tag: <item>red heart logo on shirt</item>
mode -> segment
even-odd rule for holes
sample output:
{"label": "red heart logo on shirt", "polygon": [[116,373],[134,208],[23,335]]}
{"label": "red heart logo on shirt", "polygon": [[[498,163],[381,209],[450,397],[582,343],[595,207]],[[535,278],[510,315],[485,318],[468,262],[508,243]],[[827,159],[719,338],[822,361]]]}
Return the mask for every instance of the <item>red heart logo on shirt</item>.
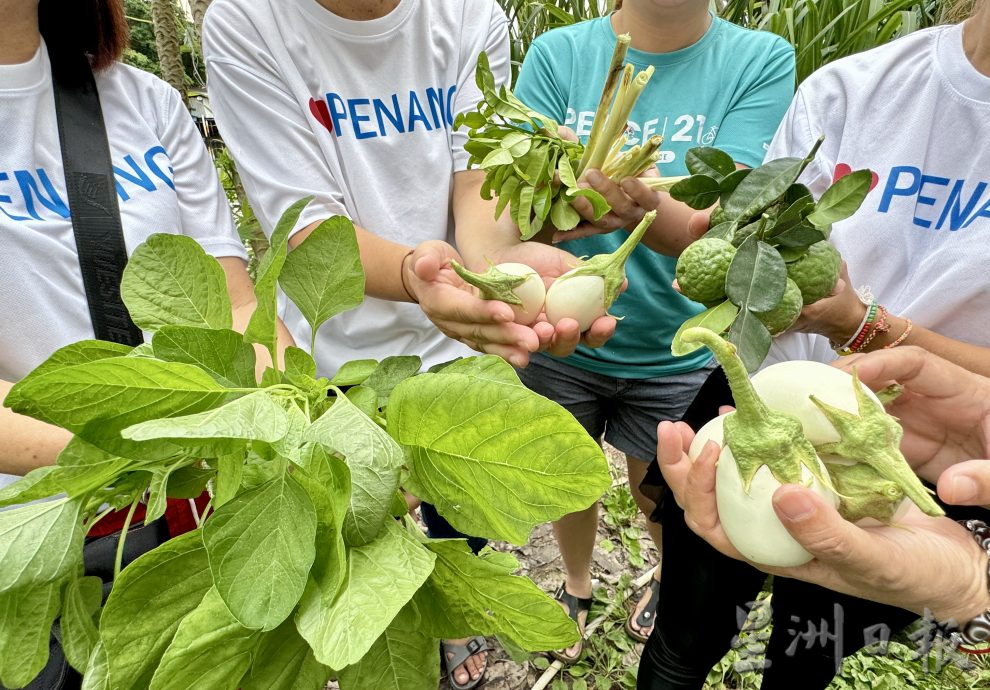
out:
{"label": "red heart logo on shirt", "polygon": [[[840,163],[835,166],[833,177],[833,183],[854,171],[852,169],[848,164]],[[879,180],[878,173],[871,171],[871,181],[870,188],[871,192],[877,185]]]}
{"label": "red heart logo on shirt", "polygon": [[323,100],[318,100],[311,98],[309,102],[309,107],[311,112],[317,121],[321,124],[332,134],[333,132],[333,123],[327,103]]}

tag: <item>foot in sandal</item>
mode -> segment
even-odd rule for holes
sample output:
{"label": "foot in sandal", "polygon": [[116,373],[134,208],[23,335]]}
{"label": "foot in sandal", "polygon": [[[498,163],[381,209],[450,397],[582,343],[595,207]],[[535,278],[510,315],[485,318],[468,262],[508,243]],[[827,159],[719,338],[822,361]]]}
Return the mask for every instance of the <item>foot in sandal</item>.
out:
{"label": "foot in sandal", "polygon": [[627,634],[634,639],[641,642],[645,642],[653,630],[659,601],[660,573],[658,567],[654,572],[652,577],[637,605],[628,617],[625,626]]}
{"label": "foot in sandal", "polygon": [[[577,588],[578,593],[586,596],[578,596],[568,590],[566,579],[555,592],[554,597],[561,605],[568,614],[571,619],[575,621],[583,637],[585,626],[592,602],[591,592],[593,588],[590,579],[584,589]],[[572,664],[579,659],[583,650],[583,640],[580,640],[572,646],[562,650],[555,650],[550,652],[551,656],[565,664]]]}

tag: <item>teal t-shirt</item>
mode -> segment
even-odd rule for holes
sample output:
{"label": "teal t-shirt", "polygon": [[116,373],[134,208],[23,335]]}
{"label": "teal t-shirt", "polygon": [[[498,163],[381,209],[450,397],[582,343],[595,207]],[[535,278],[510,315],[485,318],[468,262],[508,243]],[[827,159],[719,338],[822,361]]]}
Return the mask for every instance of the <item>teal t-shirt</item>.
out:
{"label": "teal t-shirt", "polygon": [[[672,53],[656,54],[629,49],[626,60],[641,70],[652,64],[657,69],[633,110],[629,121],[630,146],[658,133],[664,137],[658,167],[663,176],[686,175],[685,153],[695,146],[715,146],[729,153],[737,162],[752,167],[758,166],[792,98],[795,80],[793,48],[775,34],[748,30],[714,17],[710,28],[697,43]],[[676,259],[661,255],[641,245],[632,254],[626,265],[629,286],[609,311],[621,319],[614,335],[601,349],[581,347],[565,361],[584,369],[619,378],[652,378],[697,370],[711,357],[705,349],[686,357],[673,357],[669,347],[679,325],[705,308],[672,290]],[[616,40],[609,16],[544,33],[533,42],[525,58],[514,91],[524,103],[575,130],[583,142],[589,134]],[[579,257],[614,251],[628,235],[621,231],[568,242],[559,246]]]}

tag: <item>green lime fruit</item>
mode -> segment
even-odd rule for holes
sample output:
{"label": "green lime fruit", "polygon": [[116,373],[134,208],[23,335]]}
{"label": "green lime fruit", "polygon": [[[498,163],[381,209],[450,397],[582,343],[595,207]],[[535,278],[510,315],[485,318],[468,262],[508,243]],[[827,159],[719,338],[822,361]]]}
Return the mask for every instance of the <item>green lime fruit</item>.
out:
{"label": "green lime fruit", "polygon": [[725,284],[727,271],[736,251],[732,244],[724,240],[716,238],[703,238],[688,246],[680,256],[676,265],[675,274],[680,291],[689,299],[703,303],[710,303],[723,300],[725,296]]}
{"label": "green lime fruit", "polygon": [[823,298],[832,292],[839,278],[841,258],[837,250],[828,241],[819,241],[811,246],[803,257],[787,265],[788,277],[796,283],[802,295],[804,304],[809,305]]}
{"label": "green lime fruit", "polygon": [[713,210],[710,216],[709,227],[710,229],[728,220],[727,216],[721,206],[720,206]]}
{"label": "green lime fruit", "polygon": [[772,335],[784,332],[796,321],[804,305],[801,290],[794,281],[788,278],[786,282],[786,287],[781,301],[773,308],[765,312],[754,312],[757,317],[767,328]]}

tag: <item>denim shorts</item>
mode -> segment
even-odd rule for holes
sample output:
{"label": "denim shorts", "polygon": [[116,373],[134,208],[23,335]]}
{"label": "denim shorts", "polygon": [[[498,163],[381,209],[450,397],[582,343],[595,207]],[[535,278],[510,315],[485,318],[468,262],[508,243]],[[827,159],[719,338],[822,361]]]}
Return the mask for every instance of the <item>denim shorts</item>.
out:
{"label": "denim shorts", "polygon": [[592,437],[600,438],[621,451],[639,460],[650,462],[656,459],[657,425],[662,420],[678,421],[716,365],[713,359],[696,371],[645,379],[629,379],[612,377],[579,368],[545,355],[534,355],[527,367],[518,371],[521,380],[530,389],[558,403],[571,412]]}

